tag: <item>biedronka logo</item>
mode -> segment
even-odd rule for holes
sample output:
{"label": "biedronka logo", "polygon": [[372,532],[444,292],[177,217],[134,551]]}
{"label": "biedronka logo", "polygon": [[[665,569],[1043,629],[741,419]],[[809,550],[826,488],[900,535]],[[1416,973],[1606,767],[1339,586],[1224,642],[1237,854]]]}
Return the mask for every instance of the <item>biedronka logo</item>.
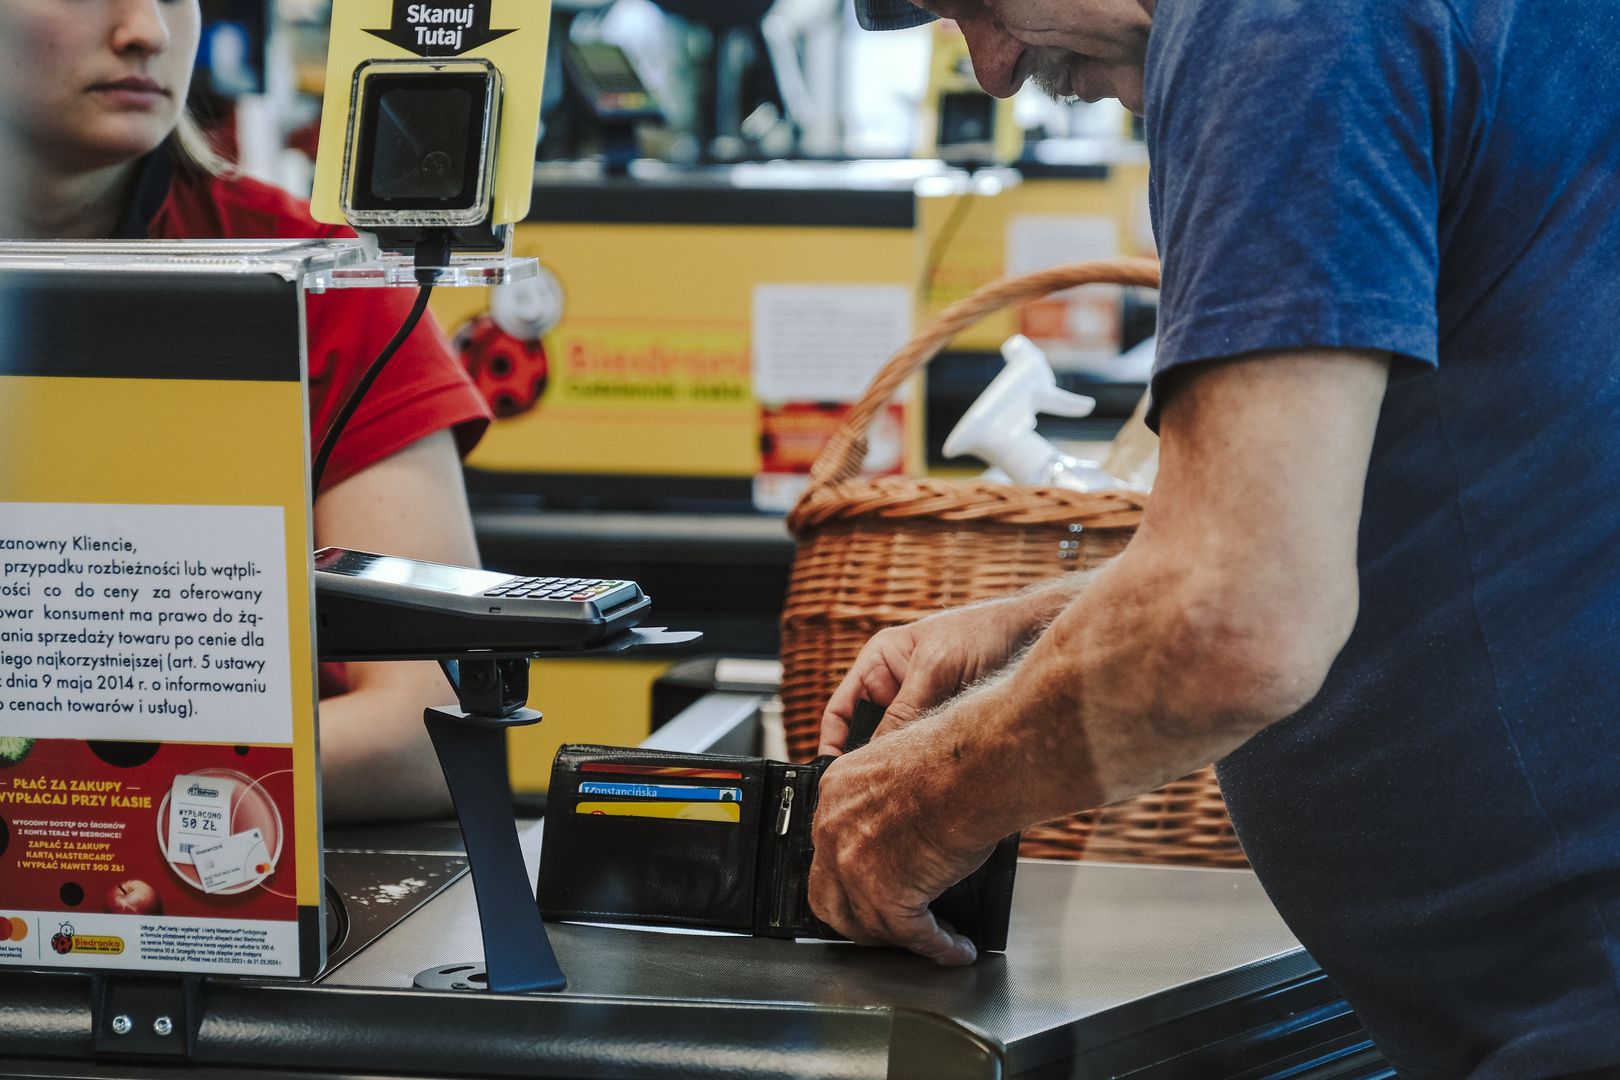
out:
{"label": "biedronka logo", "polygon": [[123,939],[108,935],[89,936],[77,934],[71,923],[64,922],[60,924],[58,932],[52,936],[51,945],[53,951],[61,955],[78,954],[114,956],[122,954],[124,947]]}

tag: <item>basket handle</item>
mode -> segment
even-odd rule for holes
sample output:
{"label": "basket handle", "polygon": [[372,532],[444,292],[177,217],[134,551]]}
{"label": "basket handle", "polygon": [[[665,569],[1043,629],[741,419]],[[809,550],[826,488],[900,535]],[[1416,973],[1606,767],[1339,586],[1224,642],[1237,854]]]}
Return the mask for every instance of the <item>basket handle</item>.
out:
{"label": "basket handle", "polygon": [[940,310],[887,362],[851,409],[814,463],[809,487],[801,497],[801,504],[815,489],[832,486],[857,475],[867,453],[867,435],[873,419],[905,381],[935,357],[956,334],[985,316],[1007,306],[1017,304],[1083,284],[1100,283],[1157,287],[1159,283],[1159,263],[1151,258],[1123,257],[1070,263],[1016,277],[998,279]]}

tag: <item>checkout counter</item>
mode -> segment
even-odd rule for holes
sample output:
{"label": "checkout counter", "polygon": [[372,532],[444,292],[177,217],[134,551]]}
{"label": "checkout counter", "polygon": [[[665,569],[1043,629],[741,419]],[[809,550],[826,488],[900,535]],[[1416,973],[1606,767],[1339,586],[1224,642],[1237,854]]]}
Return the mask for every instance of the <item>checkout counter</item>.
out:
{"label": "checkout counter", "polygon": [[[1350,1010],[1289,933],[1249,872],[1020,861],[1007,953],[987,955],[969,968],[942,969],[898,951],[640,928],[551,924],[552,943],[571,982],[562,993],[517,995],[412,988],[413,975],[436,964],[478,957],[481,947],[477,910],[455,826],[431,823],[331,831],[327,838],[330,963],[312,986],[209,979],[160,1007],[189,1009],[190,1055],[149,1058],[98,1054],[91,1011],[97,986],[89,976],[0,971],[0,1075],[23,1077],[615,1077],[818,1077],[934,1080],[1057,1077],[1390,1077]],[[757,746],[763,693],[709,692],[653,733],[647,746],[691,751],[752,752]],[[519,835],[532,876],[544,831],[544,819],[523,823]]]}

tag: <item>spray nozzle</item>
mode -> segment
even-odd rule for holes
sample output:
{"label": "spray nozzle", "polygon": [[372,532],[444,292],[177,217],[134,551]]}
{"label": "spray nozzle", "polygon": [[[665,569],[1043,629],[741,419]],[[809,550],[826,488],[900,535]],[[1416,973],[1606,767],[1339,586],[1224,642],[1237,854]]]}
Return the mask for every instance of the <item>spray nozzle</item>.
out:
{"label": "spray nozzle", "polygon": [[974,455],[1002,469],[1016,483],[1041,483],[1052,462],[1065,456],[1035,431],[1037,412],[1078,418],[1089,415],[1095,407],[1095,399],[1061,390],[1043,351],[1026,337],[1017,334],[1001,346],[1006,365],[964,415],[944,442],[944,453],[950,457]]}
{"label": "spray nozzle", "polygon": [[[1097,401],[1093,398],[1063,390],[1057,386],[1056,378],[1043,351],[1028,338],[1020,334],[1007,339],[1000,349],[1009,369],[1017,369],[1015,379],[1021,387],[1027,387],[1034,412],[1075,418],[1088,416],[1094,409]],[[1007,375],[1005,368],[998,380]]]}

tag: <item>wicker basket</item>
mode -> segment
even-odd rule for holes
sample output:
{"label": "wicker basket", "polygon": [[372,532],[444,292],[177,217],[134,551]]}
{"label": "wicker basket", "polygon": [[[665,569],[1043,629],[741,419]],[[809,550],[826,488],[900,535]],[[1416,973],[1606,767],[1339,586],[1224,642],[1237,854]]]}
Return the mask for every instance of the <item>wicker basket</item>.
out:
{"label": "wicker basket", "polygon": [[[1081,493],[1064,489],[954,480],[860,477],[868,426],[900,386],[962,329],[993,311],[1088,282],[1157,286],[1158,266],[1151,260],[1119,259],[1077,263],[993,283],[938,313],[879,373],[815,463],[810,485],[787,519],[799,542],[782,622],[783,699],[790,752],[801,761],[814,755],[824,704],[867,640],[877,631],[954,605],[1000,596],[1066,571],[1094,568],[1123,550],[1142,514],[1144,499],[1128,491]],[[1021,854],[1038,857],[1236,867],[1246,866],[1210,767],[1156,791],[1025,831]]]}

